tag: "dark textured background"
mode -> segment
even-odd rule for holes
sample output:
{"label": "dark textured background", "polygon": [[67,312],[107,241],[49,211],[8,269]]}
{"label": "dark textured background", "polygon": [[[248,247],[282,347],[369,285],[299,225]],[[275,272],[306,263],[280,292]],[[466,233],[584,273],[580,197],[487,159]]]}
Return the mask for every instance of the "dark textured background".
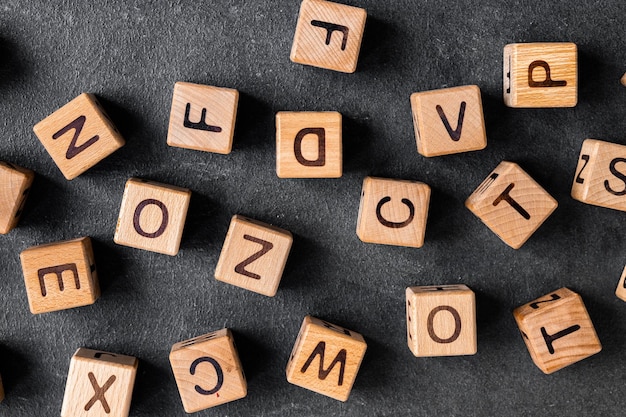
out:
{"label": "dark textured background", "polygon": [[[621,415],[626,405],[623,389],[626,382],[626,305],[612,294],[625,261],[624,213],[575,202],[569,195],[581,142],[589,137],[626,144],[626,90],[618,81],[626,69],[625,4],[622,0],[585,2],[517,0],[461,1],[348,1],[369,11],[357,73],[345,74],[298,65],[288,61],[300,1],[165,1],[93,2],[3,0],[0,4],[0,158],[36,170],[37,176],[19,227],[0,239],[0,372],[5,381],[7,398],[0,406],[1,416],[56,416],[60,411],[69,361],[76,348],[83,346],[138,356],[140,364],[131,410],[131,416],[184,416],[167,357],[172,343],[227,326],[233,329],[250,386],[246,399],[198,413],[204,416],[275,416]],[[514,324],[512,309],[563,285],[582,294],[605,349],[599,355],[546,377],[533,364]],[[478,293],[478,354],[470,357],[414,358],[405,344],[404,289],[407,285],[466,283]],[[81,236],[93,237],[103,295],[93,306],[34,316],[29,313],[18,253],[29,246]],[[575,109],[506,109],[501,98],[502,49],[507,42],[570,41],[579,44],[580,98]],[[301,322],[308,313],[363,333],[369,347],[348,403],[342,403],[286,383],[284,368]],[[559,201],[560,207],[518,252],[507,247],[463,206],[464,200],[502,159],[518,162]],[[32,125],[83,91],[97,94],[128,142],[126,146],[72,182],[65,180],[32,132]],[[474,83],[482,89],[489,144],[485,151],[426,159],[416,153],[409,101],[411,92]],[[125,181],[133,175],[189,188],[193,193],[180,254],[176,258],[119,246],[112,241]],[[433,190],[425,247],[414,249],[360,243],[355,232],[361,182],[366,174],[426,181]],[[231,216],[237,212],[293,231],[294,245],[277,297],[269,298],[215,281],[213,273]],[[337,110],[344,115],[345,174],[340,180],[280,180],[275,175],[274,114],[281,110]],[[173,85],[177,80],[236,88],[241,92],[233,153],[225,156],[167,147],[166,136]]]}

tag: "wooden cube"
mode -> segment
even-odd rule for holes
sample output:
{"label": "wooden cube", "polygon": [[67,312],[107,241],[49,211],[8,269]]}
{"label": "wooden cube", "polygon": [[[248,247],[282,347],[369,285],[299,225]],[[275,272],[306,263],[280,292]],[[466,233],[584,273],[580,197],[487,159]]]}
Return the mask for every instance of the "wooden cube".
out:
{"label": "wooden cube", "polygon": [[137,358],[133,357],[83,348],[79,348],[74,355],[71,360],[61,412],[61,417],[128,417],[132,395],[138,364]]}
{"label": "wooden cube", "polygon": [[487,145],[486,133],[480,88],[474,85],[465,86],[415,93],[411,95],[411,104],[418,152],[423,156],[430,157],[484,149]]}
{"label": "wooden cube", "polygon": [[577,46],[573,43],[520,43],[506,45],[504,49],[503,83],[504,101],[507,106],[523,108],[574,107],[577,103],[577,87],[578,81]]}
{"label": "wooden cube", "polygon": [[243,216],[236,215],[232,218],[215,272],[215,279],[268,296],[274,296],[277,291],[290,250],[293,239],[290,232]]}
{"label": "wooden cube", "polygon": [[126,184],[114,237],[114,241],[118,244],[174,256],[178,253],[191,195],[191,191],[187,189],[145,180],[130,178]]}
{"label": "wooden cube", "polygon": [[229,154],[232,149],[234,131],[239,95],[238,90],[183,82],[177,82],[174,88],[167,141],[170,146],[223,154]]}
{"label": "wooden cube", "polygon": [[66,179],[70,180],[78,176],[124,145],[125,141],[104,111],[93,94],[83,93],[35,125],[34,132],[59,168]]}
{"label": "wooden cube", "polygon": [[441,286],[428,286],[410,287],[406,289],[407,336],[409,348],[416,357],[472,355],[477,352],[477,335],[475,294],[470,288],[464,285],[443,285]]}
{"label": "wooden cube", "polygon": [[595,354],[601,351],[601,345],[581,297],[576,293],[566,288],[562,288],[531,302],[514,310],[514,316],[533,361],[544,373],[549,374]]}
{"label": "wooden cube", "polygon": [[367,346],[363,336],[358,333],[310,316],[306,316],[303,322],[286,368],[286,374],[288,382],[341,401],[347,401],[366,350]]}
{"label": "wooden cube", "polygon": [[281,178],[337,178],[342,176],[342,115],[337,112],[278,112],[276,116],[277,164],[277,175]]}
{"label": "wooden cube", "polygon": [[4,162],[0,162],[0,234],[6,234],[17,225],[33,181],[34,177],[33,171]]}
{"label": "wooden cube", "polygon": [[626,301],[626,266],[623,271],[617,286],[616,291],[615,293],[617,297],[624,301]]}
{"label": "wooden cube", "polygon": [[418,248],[423,246],[430,198],[430,187],[426,184],[415,181],[366,177],[363,184],[357,223],[357,235],[361,241],[368,243],[374,243]]}
{"label": "wooden cube", "polygon": [[290,58],[292,62],[348,73],[356,72],[357,63],[367,14],[364,9],[322,0],[304,0],[301,5]]}
{"label": "wooden cube", "polygon": [[626,73],[622,76],[621,80],[621,84],[624,86],[626,86]]}
{"label": "wooden cube", "polygon": [[515,249],[519,249],[551,214],[556,208],[559,203],[515,163],[502,161],[465,202],[466,207],[475,215],[508,245]]}
{"label": "wooden cube", "polygon": [[227,328],[207,334],[192,339],[177,343],[172,348],[169,357],[184,409],[187,413],[191,413],[243,398],[247,395],[247,384],[231,331]]}
{"label": "wooden cube", "polygon": [[100,295],[99,285],[91,241],[89,236],[67,241],[51,243],[26,249],[20,255],[26,289],[30,310],[33,314],[37,314],[89,305],[94,303]]}

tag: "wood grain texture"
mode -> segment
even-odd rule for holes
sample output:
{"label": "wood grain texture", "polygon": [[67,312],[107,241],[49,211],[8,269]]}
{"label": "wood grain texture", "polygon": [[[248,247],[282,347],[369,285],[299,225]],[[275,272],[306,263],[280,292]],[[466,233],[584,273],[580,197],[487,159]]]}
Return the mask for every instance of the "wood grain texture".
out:
{"label": "wood grain texture", "polygon": [[169,358],[184,409],[188,414],[247,397],[247,384],[243,369],[234,342],[232,332],[226,328],[191,339],[177,343],[172,347]]}
{"label": "wood grain texture", "polygon": [[544,373],[549,374],[595,354],[601,351],[602,347],[582,299],[578,294],[566,288],[562,288],[513,310],[513,314],[533,361]]}
{"label": "wood grain texture", "polygon": [[305,316],[286,368],[287,380],[291,383],[329,397],[346,402],[349,396],[367,347],[363,336],[355,332],[310,316]]}
{"label": "wood grain texture", "polygon": [[615,292],[615,295],[619,298],[624,301],[626,301],[626,267],[625,267],[622,273]]}
{"label": "wood grain texture", "polygon": [[215,279],[268,296],[274,296],[277,291],[292,244],[293,238],[291,232],[235,214],[232,219],[225,240],[215,271]]}
{"label": "wood grain texture", "polygon": [[528,108],[573,107],[577,104],[578,94],[578,77],[577,46],[573,43],[519,43],[506,45],[504,49],[503,62],[503,91],[505,104],[510,107]]}
{"label": "wood grain texture", "polygon": [[[322,0],[304,0],[301,5],[290,57],[292,62],[348,73],[355,73],[361,45],[367,13],[364,9]],[[336,26],[328,29],[328,24],[341,26],[343,30],[335,30]]]}
{"label": "wood grain texture", "polygon": [[558,205],[557,201],[552,197],[524,171],[516,163],[502,161],[476,190],[466,199],[465,206],[508,245],[515,249],[519,249],[552,213]]}
{"label": "wood grain texture", "polygon": [[117,244],[174,256],[178,253],[191,196],[191,191],[187,189],[140,179],[130,178],[126,184],[115,233],[114,240]]}
{"label": "wood grain texture", "polygon": [[374,243],[418,248],[423,247],[430,199],[430,187],[424,183],[415,181],[370,177],[366,177],[363,183],[356,232],[360,240],[367,243]]}
{"label": "wood grain texture", "polygon": [[68,241],[56,242],[29,248],[23,251],[20,256],[30,311],[35,314],[61,310],[93,304],[100,295],[100,291],[91,240],[88,236]]}
{"label": "wood grain texture", "polygon": [[169,146],[184,148],[222,154],[231,153],[239,96],[238,90],[183,82],[177,82],[174,87],[167,140]]}
{"label": "wood grain texture", "polygon": [[78,176],[124,145],[125,141],[104,111],[94,95],[87,93],[83,93],[35,125],[33,130],[67,180],[70,180]]}
{"label": "wood grain texture", "polygon": [[18,222],[31,187],[34,177],[34,172],[30,170],[11,164],[4,162],[0,162],[0,234],[5,234],[15,228]]}
{"label": "wood grain texture", "polygon": [[61,417],[128,417],[138,364],[137,358],[118,354],[83,348],[79,348],[71,359],[61,413]]}
{"label": "wood grain texture", "polygon": [[474,85],[456,87],[415,93],[410,97],[418,152],[424,156],[429,157],[466,152],[484,149],[487,145],[487,141],[480,88]]}

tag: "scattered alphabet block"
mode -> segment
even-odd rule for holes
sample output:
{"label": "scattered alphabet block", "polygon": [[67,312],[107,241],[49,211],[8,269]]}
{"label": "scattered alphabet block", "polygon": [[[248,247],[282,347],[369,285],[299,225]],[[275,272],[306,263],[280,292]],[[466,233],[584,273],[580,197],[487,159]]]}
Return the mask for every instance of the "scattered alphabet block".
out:
{"label": "scattered alphabet block", "polygon": [[35,125],[33,130],[67,180],[70,180],[78,176],[124,145],[125,141],[104,111],[95,96],[87,93],[83,93]]}
{"label": "scattered alphabet block", "polygon": [[505,45],[504,52],[503,90],[505,104],[510,107],[529,108],[567,107],[574,107],[577,103],[578,81],[577,46],[573,43],[520,43]]}
{"label": "scattered alphabet block", "polygon": [[337,112],[278,112],[276,116],[276,129],[277,175],[281,178],[337,178],[342,176],[342,115]]}
{"label": "scattered alphabet block", "polygon": [[33,314],[37,314],[89,305],[94,303],[100,295],[99,285],[91,241],[89,236],[77,239],[53,243],[32,247],[23,251],[20,255],[26,289],[30,310]]}
{"label": "scattered alphabet block", "polygon": [[423,246],[430,198],[430,187],[426,184],[414,181],[369,177],[365,177],[363,184],[357,223],[357,235],[361,241],[368,243],[374,243],[418,248]]}
{"label": "scattered alphabet block", "polygon": [[293,239],[290,232],[264,223],[241,216],[235,215],[232,219],[230,225],[215,272],[215,279],[268,296],[272,296],[276,294],[291,247]]}
{"label": "scattered alphabet block", "polygon": [[177,343],[172,347],[170,354],[171,365],[185,411],[191,413],[243,398],[247,395],[247,384],[231,331],[226,328],[188,340]]}
{"label": "scattered alphabet block", "polygon": [[127,181],[125,188],[114,238],[114,241],[118,244],[174,256],[178,253],[191,195],[191,191],[187,189],[145,180],[132,178]]}
{"label": "scattered alphabet block", "polygon": [[177,82],[174,88],[167,141],[170,146],[223,154],[231,153],[239,95],[238,90],[183,82]]}
{"label": "scattered alphabet block", "polygon": [[464,285],[444,285],[442,286],[430,286],[410,287],[406,289],[407,336],[409,348],[416,357],[443,356],[472,355],[477,352],[477,335],[475,294],[470,288]]}
{"label": "scattered alphabet block", "polygon": [[61,412],[61,417],[128,417],[138,364],[137,358],[128,356],[83,348],[79,348],[73,356],[71,360]]}
{"label": "scattered alphabet block", "polygon": [[290,58],[292,62],[348,73],[356,72],[357,63],[363,35],[367,13],[364,9],[322,0],[304,0],[301,5]]}
{"label": "scattered alphabet block", "polygon": [[34,177],[33,171],[4,162],[0,162],[0,234],[6,234],[17,225],[33,181]]}
{"label": "scattered alphabet block", "polygon": [[487,145],[487,141],[480,88],[474,85],[465,86],[415,93],[411,95],[411,104],[418,152],[423,156],[430,157],[484,149]]}
{"label": "scattered alphabet block", "polygon": [[621,79],[621,84],[626,87],[626,74],[625,72]]}
{"label": "scattered alphabet block", "polygon": [[496,168],[470,196],[465,203],[466,207],[507,244],[515,249],[519,249],[551,214],[556,208],[559,203],[552,197],[523,170],[515,163],[503,161]]}
{"label": "scattered alphabet block", "polygon": [[347,401],[366,350],[367,345],[362,335],[355,332],[310,316],[306,316],[303,322],[286,369],[287,380],[291,383],[329,397],[342,401]]}
{"label": "scattered alphabet block", "polygon": [[550,374],[572,364],[595,354],[601,351],[601,345],[582,299],[578,294],[566,288],[562,288],[516,309],[513,313],[523,339],[535,364],[546,374]]}
{"label": "scattered alphabet block", "polygon": [[626,266],[623,271],[617,286],[616,291],[615,293],[617,297],[624,301],[626,301]]}

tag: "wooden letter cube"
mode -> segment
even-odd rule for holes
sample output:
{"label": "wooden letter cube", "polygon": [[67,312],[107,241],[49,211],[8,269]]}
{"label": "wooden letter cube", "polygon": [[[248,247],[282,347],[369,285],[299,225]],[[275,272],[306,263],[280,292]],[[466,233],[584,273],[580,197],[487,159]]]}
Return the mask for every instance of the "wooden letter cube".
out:
{"label": "wooden letter cube", "polygon": [[507,106],[523,108],[574,107],[577,103],[577,46],[573,43],[522,43],[506,45],[504,49],[503,83],[504,101]]}
{"label": "wooden letter cube", "polygon": [[306,316],[303,322],[286,369],[287,380],[291,383],[329,397],[342,401],[347,401],[366,350],[367,346],[363,336],[357,333],[310,316]]}
{"label": "wooden letter cube", "polygon": [[118,244],[174,256],[178,253],[191,195],[191,191],[187,189],[134,178],[127,180],[125,188],[115,234],[114,241]]}
{"label": "wooden letter cube", "polygon": [[430,157],[484,149],[487,143],[480,88],[474,85],[423,92],[411,94],[411,103],[418,151],[422,156]]}
{"label": "wooden letter cube", "polygon": [[626,301],[626,266],[623,271],[617,286],[616,291],[615,293],[617,297],[624,301]]}
{"label": "wooden letter cube", "polygon": [[177,82],[174,88],[167,141],[170,146],[223,154],[231,153],[239,94],[237,90],[182,82]]}
{"label": "wooden letter cube", "polygon": [[415,181],[365,177],[363,185],[357,223],[357,235],[362,242],[413,247],[419,248],[423,246],[430,198],[430,187],[426,184]]}
{"label": "wooden letter cube", "polygon": [[138,360],[134,357],[83,348],[79,348],[74,355],[71,360],[61,412],[61,417],[128,417],[132,395],[138,364]]}
{"label": "wooden letter cube", "polygon": [[247,385],[243,369],[240,362],[231,331],[227,328],[207,334],[192,339],[177,343],[172,348],[170,354],[171,365],[185,411],[191,413],[243,398],[247,395]]}
{"label": "wooden letter cube", "polygon": [[81,174],[124,145],[124,139],[110,120],[93,94],[83,93],[44,119],[34,126],[34,131],[37,136],[65,177],[69,181]]}
{"label": "wooden letter cube", "polygon": [[342,176],[342,115],[337,112],[280,112],[276,114],[277,166],[277,175],[281,178],[337,178]]}
{"label": "wooden letter cube", "polygon": [[475,296],[474,292],[465,285],[445,285],[441,286],[432,286],[410,287],[406,289],[407,334],[409,348],[416,357],[431,356],[445,356],[472,355],[477,352],[477,334]]}
{"label": "wooden letter cube", "polygon": [[232,219],[230,225],[215,272],[215,279],[268,296],[274,296],[278,288],[293,240],[291,233],[285,230],[241,216],[235,215]]}
{"label": "wooden letter cube", "polygon": [[348,73],[352,73],[356,71],[358,57],[361,45],[367,13],[364,9],[321,0],[304,0],[301,5],[300,11],[290,58],[292,62]]}
{"label": "wooden letter cube", "polygon": [[29,248],[23,251],[20,256],[30,310],[34,314],[49,312],[93,304],[100,295],[100,292],[91,241],[89,237],[47,244]]}
{"label": "wooden letter cube", "polygon": [[508,245],[515,249],[519,249],[551,214],[556,208],[558,204],[549,194],[515,163],[503,161],[496,168],[465,202],[466,207],[475,215]]}
{"label": "wooden letter cube", "polygon": [[601,351],[601,345],[581,297],[576,293],[566,288],[562,288],[514,310],[514,316],[533,361],[544,373],[549,374],[595,354]]}
{"label": "wooden letter cube", "polygon": [[17,224],[34,178],[34,173],[30,170],[23,168],[4,162],[0,162],[0,234],[5,234],[14,228]]}

